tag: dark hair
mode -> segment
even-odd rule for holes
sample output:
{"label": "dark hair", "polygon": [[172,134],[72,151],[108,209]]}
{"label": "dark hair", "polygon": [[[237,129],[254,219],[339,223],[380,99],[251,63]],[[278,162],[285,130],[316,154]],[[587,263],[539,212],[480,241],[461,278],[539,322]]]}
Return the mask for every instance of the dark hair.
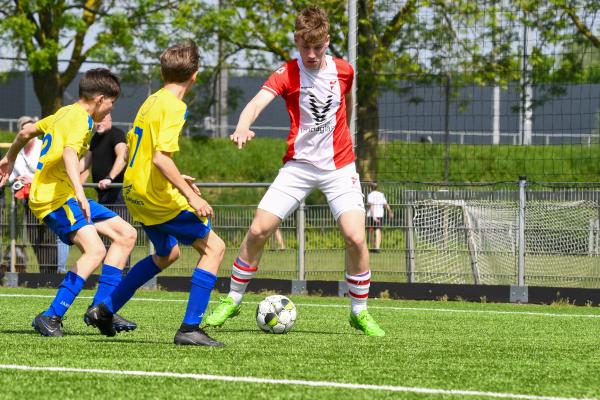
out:
{"label": "dark hair", "polygon": [[198,48],[194,41],[187,40],[170,47],[163,51],[160,57],[161,69],[161,74],[165,83],[181,83],[186,81],[191,78],[193,74],[197,72],[199,68],[199,53]]}
{"label": "dark hair", "polygon": [[319,45],[325,43],[328,37],[329,23],[327,13],[322,8],[315,6],[304,8],[297,17],[295,23],[295,36],[300,38],[310,45]]}
{"label": "dark hair", "polygon": [[80,98],[89,100],[98,95],[103,95],[107,97],[117,98],[120,94],[120,82],[118,77],[109,70],[105,68],[95,68],[87,71],[81,79],[79,83],[79,96]]}

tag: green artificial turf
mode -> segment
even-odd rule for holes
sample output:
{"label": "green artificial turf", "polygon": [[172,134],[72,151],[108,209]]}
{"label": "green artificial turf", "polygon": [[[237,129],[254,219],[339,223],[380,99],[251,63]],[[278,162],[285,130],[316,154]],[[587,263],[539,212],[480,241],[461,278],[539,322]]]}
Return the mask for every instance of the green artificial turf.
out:
{"label": "green artificial turf", "polygon": [[[320,297],[290,296],[297,306],[298,319],[293,331],[286,335],[269,335],[259,331],[254,320],[254,310],[262,295],[248,295],[240,315],[219,329],[209,329],[208,333],[227,344],[223,349],[176,346],[171,342],[185,310],[186,293],[140,292],[119,312],[140,324],[136,331],[105,338],[83,323],[82,316],[94,292],[84,291],[68,312],[64,325],[65,338],[42,338],[30,328],[31,319],[48,306],[56,290],[49,289],[0,289],[0,399],[52,397],[56,398],[113,399],[167,398],[282,399],[297,398],[330,399],[347,398],[360,399],[401,398],[412,399],[493,398],[484,394],[417,393],[421,389],[431,389],[504,393],[515,399],[515,395],[600,398],[600,352],[599,341],[600,309],[595,307],[512,305],[438,301],[425,302],[370,299],[370,311],[388,333],[385,338],[367,338],[348,326],[348,299]],[[382,388],[371,389],[315,387],[285,383],[257,383],[156,376],[132,376],[92,373],[3,369],[6,365],[58,367],[120,371],[144,371],[295,380],[412,387],[405,392],[396,392]],[[208,308],[215,306],[216,294]]]}

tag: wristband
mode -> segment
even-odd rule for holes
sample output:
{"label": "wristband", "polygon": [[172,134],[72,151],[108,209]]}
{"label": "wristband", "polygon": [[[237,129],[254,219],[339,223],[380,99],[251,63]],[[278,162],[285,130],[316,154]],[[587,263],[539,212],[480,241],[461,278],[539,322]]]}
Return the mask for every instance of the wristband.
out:
{"label": "wristband", "polygon": [[108,174],[107,176],[102,179],[107,179],[111,181],[112,183],[113,179],[114,178],[111,178]]}

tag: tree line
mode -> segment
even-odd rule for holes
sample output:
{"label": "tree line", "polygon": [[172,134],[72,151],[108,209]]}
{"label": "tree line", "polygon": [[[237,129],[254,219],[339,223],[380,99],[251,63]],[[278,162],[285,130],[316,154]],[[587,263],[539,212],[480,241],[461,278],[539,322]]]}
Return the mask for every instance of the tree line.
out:
{"label": "tree line", "polygon": [[[560,93],[560,84],[600,81],[600,39],[597,14],[600,10],[600,1],[590,0],[357,0],[357,147],[361,176],[366,180],[377,179],[378,139],[378,98],[381,90],[411,91],[400,82],[445,85],[450,99],[463,85],[472,84],[505,87],[513,81],[523,85],[548,83],[548,97]],[[206,68],[202,70],[201,86],[189,103],[206,111],[216,100],[216,81],[223,67],[234,67],[241,63],[252,68],[277,68],[281,62],[294,56],[293,27],[297,11],[315,2],[304,0],[220,0],[216,3],[197,0],[71,0],[32,0],[28,1],[0,0],[0,47],[16,51],[15,68],[24,67],[32,74],[34,89],[44,115],[49,115],[62,106],[64,92],[85,63],[92,60],[110,65],[127,79],[141,81],[158,77],[157,60],[161,50],[180,38],[193,38],[200,46]],[[330,54],[346,58],[348,51],[348,0],[323,0],[317,3],[328,11],[332,28]],[[59,57],[65,53],[69,55],[66,63],[61,63]],[[201,90],[209,95],[199,96]]]}

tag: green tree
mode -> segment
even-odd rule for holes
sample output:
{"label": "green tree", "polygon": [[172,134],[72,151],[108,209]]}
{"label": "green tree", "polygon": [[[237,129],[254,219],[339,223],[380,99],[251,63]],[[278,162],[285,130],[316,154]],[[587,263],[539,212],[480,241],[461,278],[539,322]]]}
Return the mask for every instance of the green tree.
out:
{"label": "green tree", "polygon": [[[491,0],[477,3],[469,0],[446,1],[442,0],[407,0],[402,2],[366,0],[359,0],[358,103],[358,138],[359,164],[364,179],[376,179],[378,142],[379,120],[377,103],[381,89],[394,90],[407,96],[416,85],[433,85],[445,88],[445,106],[447,111],[451,102],[457,103],[460,109],[466,106],[469,99],[459,99],[460,88],[466,85],[494,85],[507,86],[508,82],[518,78],[518,60],[511,45],[515,36],[514,31],[503,26],[501,21],[507,17],[501,8],[502,0]],[[418,98],[412,96],[411,100],[418,102]],[[488,42],[492,46],[482,46]]]}
{"label": "green tree", "polygon": [[[117,66],[128,77],[140,76],[141,72],[150,73],[150,68],[143,68],[144,59],[155,62],[157,50],[165,47],[173,38],[187,33],[180,28],[185,25],[193,10],[202,7],[194,1],[150,0],[117,1],[89,0],[40,0],[18,1],[0,0],[0,46],[16,48],[17,58],[23,57],[25,61],[16,60],[17,65],[26,66],[32,75],[35,92],[41,106],[43,116],[49,115],[61,107],[64,91],[77,75],[85,61],[94,60]],[[66,62],[60,63],[60,54],[69,54]]]}
{"label": "green tree", "polygon": [[[402,90],[398,82],[407,81],[449,86],[448,99],[463,104],[463,100],[455,98],[459,88],[468,84],[505,86],[521,79],[520,29],[525,23],[540,33],[541,40],[535,43],[530,57],[531,73],[525,80],[536,83],[566,79],[564,75],[595,63],[596,53],[579,63],[577,51],[583,47],[598,52],[598,37],[589,23],[600,6],[598,0],[521,0],[513,2],[498,0],[451,0],[358,0],[357,148],[361,175],[364,180],[377,179],[379,112],[378,100],[382,90]],[[116,65],[127,76],[150,76],[153,71],[143,61],[154,63],[158,52],[178,37],[185,36],[196,38],[208,63],[220,66],[241,63],[254,67],[273,67],[290,57],[294,50],[293,35],[296,12],[314,2],[307,0],[290,1],[272,0],[221,0],[219,4],[190,0],[176,2],[169,0],[104,1],[100,0],[61,1],[57,0],[17,1],[0,0],[0,45],[14,47],[33,75],[34,87],[45,116],[61,106],[63,92],[85,62],[93,59]],[[332,26],[330,52],[339,58],[347,55],[347,0],[323,0],[318,4],[328,11]],[[205,70],[204,92],[210,91],[216,72]],[[208,101],[197,96],[197,107],[206,110],[215,99],[209,92]],[[558,46],[564,54],[557,68],[555,50]],[[70,52],[67,63],[59,63],[59,55]],[[216,55],[219,41],[223,44],[221,52]]]}
{"label": "green tree", "polygon": [[600,21],[597,16],[600,11],[600,3],[593,0],[552,0],[547,2],[532,1],[523,5],[527,11],[536,10],[529,13],[532,23],[540,33],[541,39],[536,45],[536,53],[538,57],[532,61],[536,67],[534,79],[541,83],[550,83],[554,85],[570,83],[600,83],[600,37],[594,33],[594,24],[597,31]]}
{"label": "green tree", "polygon": [[[481,33],[478,38],[467,35],[455,26],[473,25],[485,15],[483,5],[474,7],[472,1],[447,2],[440,0],[407,0],[400,3],[393,1],[358,0],[357,121],[357,147],[359,172],[364,180],[376,180],[378,154],[379,108],[378,100],[382,89],[396,89],[400,80],[447,84],[449,74],[454,88],[458,88],[465,77],[480,83],[493,81],[499,73],[503,84],[513,78],[505,72],[515,68],[515,61],[509,43],[512,37],[501,27],[489,20],[486,35],[496,35],[498,44],[494,54],[483,54],[480,49]],[[273,0],[250,1],[246,0],[222,0],[219,8],[215,7],[194,19],[196,28],[212,32],[228,45],[223,57],[234,61],[240,54],[252,67],[272,66],[289,58],[294,48],[293,37],[294,22],[297,11],[311,4],[310,1],[293,1],[294,13],[290,9],[290,3]],[[347,0],[327,0],[318,4],[329,12],[331,27],[330,53],[338,57],[345,57],[347,47]],[[425,62],[415,48],[426,50],[431,56]],[[457,61],[449,64],[449,58]]]}
{"label": "green tree", "polygon": [[[252,66],[259,67],[277,64],[289,59],[294,47],[293,37],[294,23],[297,12],[314,2],[304,0],[289,2],[270,0],[251,1],[245,0],[221,0],[220,5],[194,19],[196,28],[212,32],[228,45],[224,57],[233,60],[240,55]],[[407,4],[388,25],[382,27],[372,20],[369,10],[373,11],[373,2],[359,1],[362,12],[359,16],[359,59],[358,63],[359,75],[357,80],[358,94],[358,119],[357,140],[359,159],[359,166],[363,179],[374,179],[377,154],[377,119],[371,117],[377,114],[377,100],[379,92],[379,83],[373,86],[379,67],[392,59],[392,55],[396,49],[392,44],[398,42],[397,35],[405,22],[415,11],[416,0],[409,0]],[[347,0],[326,0],[319,3],[329,14],[331,26],[330,32],[331,36],[330,51],[335,57],[345,57],[347,50]]]}

